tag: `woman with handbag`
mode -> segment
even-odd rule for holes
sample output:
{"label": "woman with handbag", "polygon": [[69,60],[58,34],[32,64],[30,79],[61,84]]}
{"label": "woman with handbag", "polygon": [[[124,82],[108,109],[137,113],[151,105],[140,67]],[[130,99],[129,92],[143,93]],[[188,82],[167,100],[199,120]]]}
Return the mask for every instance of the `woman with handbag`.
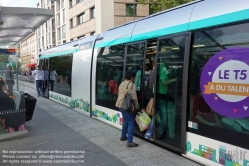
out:
{"label": "woman with handbag", "polygon": [[134,122],[136,112],[138,108],[138,103],[136,91],[136,87],[134,83],[136,73],[130,70],[126,72],[125,77],[125,81],[122,82],[119,87],[118,98],[115,106],[118,107],[118,108],[122,114],[123,118],[122,130],[122,134],[120,140],[123,141],[127,140],[127,138],[126,133],[128,129],[128,140],[127,147],[136,147],[139,145],[133,142],[133,136],[134,126],[135,120]]}

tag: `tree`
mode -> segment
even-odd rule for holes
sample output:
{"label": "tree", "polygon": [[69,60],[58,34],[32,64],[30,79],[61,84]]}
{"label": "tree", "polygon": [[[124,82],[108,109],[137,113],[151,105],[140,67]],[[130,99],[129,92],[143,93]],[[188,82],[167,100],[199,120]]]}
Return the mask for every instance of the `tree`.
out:
{"label": "tree", "polygon": [[138,0],[138,3],[140,3],[144,5],[149,4],[150,6],[150,14],[151,14],[162,11],[168,9],[184,4],[190,2],[194,0]]}

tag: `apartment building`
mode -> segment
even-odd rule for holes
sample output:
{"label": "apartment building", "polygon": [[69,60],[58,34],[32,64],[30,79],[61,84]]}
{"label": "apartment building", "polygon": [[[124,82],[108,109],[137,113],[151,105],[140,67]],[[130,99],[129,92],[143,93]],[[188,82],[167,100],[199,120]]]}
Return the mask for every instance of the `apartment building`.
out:
{"label": "apartment building", "polygon": [[37,8],[41,8],[50,9],[54,11],[54,16],[41,26],[35,31],[36,41],[36,46],[35,51],[36,53],[35,58],[38,58],[39,53],[43,50],[69,42],[84,37],[90,36],[96,33],[98,34],[116,26],[148,16],[150,13],[149,5],[136,4],[138,3],[133,0],[40,0],[37,4]]}
{"label": "apartment building", "polygon": [[119,25],[142,18],[150,14],[149,5],[138,4],[133,0],[69,0],[69,20],[67,28],[67,32],[69,32],[70,40],[75,40],[85,36],[89,36],[95,33],[100,33]]}
{"label": "apartment building", "polygon": [[34,32],[27,37],[21,41],[20,46],[20,58],[22,66],[21,66],[22,68],[26,66],[31,66],[29,67],[33,66],[34,62],[35,64],[37,60],[36,51],[36,33]]}

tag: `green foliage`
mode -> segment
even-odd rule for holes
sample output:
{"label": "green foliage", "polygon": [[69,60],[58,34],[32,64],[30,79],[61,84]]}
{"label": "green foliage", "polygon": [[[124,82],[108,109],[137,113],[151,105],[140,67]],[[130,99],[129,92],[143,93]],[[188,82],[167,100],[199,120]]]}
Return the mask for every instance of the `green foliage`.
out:
{"label": "green foliage", "polygon": [[[15,62],[11,64],[13,64],[13,70],[16,71],[16,63]],[[18,70],[21,66],[21,63],[19,62],[17,62],[17,68]]]}
{"label": "green foliage", "polygon": [[190,2],[194,0],[138,0],[138,3],[145,4],[143,5],[149,4],[150,6],[150,14],[151,14],[162,11],[168,9],[184,4]]}

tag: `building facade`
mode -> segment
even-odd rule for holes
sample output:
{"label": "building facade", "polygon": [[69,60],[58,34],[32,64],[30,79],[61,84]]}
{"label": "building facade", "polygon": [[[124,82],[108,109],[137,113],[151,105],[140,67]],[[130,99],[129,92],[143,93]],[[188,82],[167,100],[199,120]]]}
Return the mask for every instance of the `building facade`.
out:
{"label": "building facade", "polygon": [[[56,28],[56,22],[55,17],[53,17],[48,20],[35,31],[36,32],[37,52],[37,57],[41,51],[52,47],[56,46],[56,31],[55,26]],[[40,0],[37,5],[37,8],[41,8],[53,10],[56,15],[55,5],[57,1],[47,0]]]}
{"label": "building facade", "polygon": [[31,34],[23,40],[21,41],[20,46],[20,61],[22,66],[20,67],[25,67],[25,66],[33,64],[37,62],[36,49],[36,33],[34,32]]}
{"label": "building facade", "polygon": [[[35,58],[37,59],[41,51],[78,39],[82,37],[85,37],[101,33],[116,26],[142,18],[149,15],[149,5],[138,4],[133,0],[39,0],[36,8],[42,8],[49,9],[54,11],[54,16],[41,26],[35,31],[35,41],[36,45],[35,50]],[[21,51],[24,55],[27,50],[25,43],[25,40],[23,40],[21,45]],[[27,58],[23,57],[22,65],[26,64]]]}
{"label": "building facade", "polygon": [[142,18],[149,15],[149,5],[145,5],[134,3],[134,0],[76,0],[69,0],[69,20],[68,24],[69,24],[67,31],[69,32],[70,40],[75,40],[85,36],[90,36],[96,33],[98,34],[116,26]]}

